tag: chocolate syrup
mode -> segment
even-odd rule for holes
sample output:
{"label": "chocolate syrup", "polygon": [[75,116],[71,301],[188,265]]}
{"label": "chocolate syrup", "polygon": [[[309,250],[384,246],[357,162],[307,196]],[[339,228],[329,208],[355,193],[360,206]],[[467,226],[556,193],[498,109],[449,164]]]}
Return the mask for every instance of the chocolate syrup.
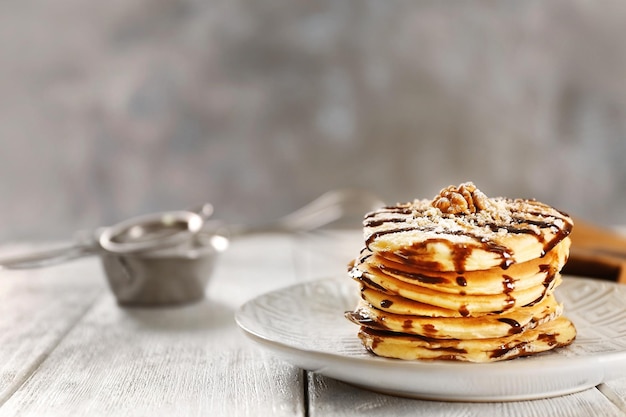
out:
{"label": "chocolate syrup", "polygon": [[356,310],[357,311],[346,311],[344,314],[345,317],[354,322],[360,324],[370,326],[378,324],[375,320],[368,316],[363,315],[360,311]]}
{"label": "chocolate syrup", "polygon": [[[372,341],[372,349],[374,349],[382,342],[385,337],[401,337],[404,339],[409,340],[413,339],[431,343],[441,343],[440,339],[414,334],[399,333],[387,330],[382,330],[365,327],[361,327],[360,333],[369,337]],[[453,354],[463,354],[468,353],[466,349],[450,346],[443,347],[440,347],[435,350],[451,354],[451,358],[455,358]]]}
{"label": "chocolate syrup", "polygon": [[466,260],[472,255],[473,248],[465,245],[460,245],[453,248],[450,248],[453,256],[453,261],[455,270],[458,274],[462,274],[465,272]]}
{"label": "chocolate syrup", "polygon": [[443,277],[432,276],[428,276],[423,274],[417,273],[413,273],[394,268],[381,264],[375,267],[382,272],[388,272],[393,275],[399,275],[412,280],[418,281],[422,283],[431,284],[444,284],[449,283],[449,280]]}
{"label": "chocolate syrup", "polygon": [[515,299],[512,294],[515,289],[515,279],[508,275],[502,275],[503,279],[502,283],[503,287],[503,293],[507,296],[505,303],[503,307],[503,311],[510,309],[515,305]]}
{"label": "chocolate syrup", "polygon": [[555,334],[549,334],[543,333],[538,336],[538,340],[543,342],[547,344],[548,346],[552,346],[557,345],[557,341],[556,336]]}
{"label": "chocolate syrup", "polygon": [[511,328],[508,333],[510,335],[521,333],[523,330],[522,325],[521,327],[520,323],[513,319],[507,318],[499,318],[498,321],[505,323],[511,326]]}
{"label": "chocolate syrup", "polygon": [[505,355],[510,351],[516,347],[512,346],[514,347],[507,347],[506,345],[502,345],[497,349],[496,349],[490,354],[490,358],[494,359],[499,358]]}
{"label": "chocolate syrup", "polygon": [[388,294],[390,293],[387,289],[368,278],[364,276],[360,277],[356,279],[361,282],[368,287],[373,288],[381,292]]}
{"label": "chocolate syrup", "polygon": [[373,350],[375,350],[377,348],[381,341],[381,338],[377,337],[373,337],[371,345],[372,353],[374,353]]}
{"label": "chocolate syrup", "polygon": [[539,272],[546,273],[548,273],[552,268],[553,267],[549,264],[543,264],[539,265]]}
{"label": "chocolate syrup", "polygon": [[402,248],[393,252],[385,251],[381,252],[381,255],[385,258],[389,259],[393,259],[401,264],[422,269],[437,270],[441,270],[441,265],[438,261],[433,261],[425,260],[415,255],[414,250],[407,248]]}
{"label": "chocolate syrup", "polygon": [[367,255],[362,256],[359,260],[360,263],[362,263],[366,261],[368,259],[373,255],[372,253],[368,253]]}
{"label": "chocolate syrup", "polygon": [[382,300],[381,299],[380,305],[382,308],[386,308],[390,307],[393,303],[393,301],[386,299]]}
{"label": "chocolate syrup", "polygon": [[360,311],[356,310],[357,311],[347,311],[343,314],[346,318],[354,323],[362,326],[366,326],[368,328],[382,330],[389,330],[382,321],[377,321],[369,316],[363,315]]}
{"label": "chocolate syrup", "polygon": [[406,221],[406,219],[404,218],[390,218],[386,219],[371,220],[365,220],[362,224],[366,227],[376,227],[380,226],[385,223],[402,223]]}
{"label": "chocolate syrup", "polygon": [[[541,295],[536,299],[522,307],[530,307],[535,305],[542,301],[545,297],[553,282],[557,274],[554,268],[548,267],[550,268],[546,268],[548,273],[542,284],[543,284],[544,288]],[[541,265],[540,268],[541,270]]]}
{"label": "chocolate syrup", "polygon": [[409,215],[413,213],[413,210],[408,203],[407,205],[403,206],[387,206],[373,212],[371,212],[365,215],[366,219],[374,216],[380,213],[395,213]]}
{"label": "chocolate syrup", "polygon": [[503,287],[503,291],[505,294],[509,294],[513,291],[515,290],[515,279],[508,275],[503,275],[503,283],[502,281]]}
{"label": "chocolate syrup", "polygon": [[514,306],[516,302],[515,298],[510,294],[507,294],[507,298],[504,303],[502,311],[506,311],[514,307]]}
{"label": "chocolate syrup", "polygon": [[[553,221],[536,220],[524,218],[516,218],[515,221],[519,224],[533,225],[543,229],[550,228],[557,229],[557,231],[552,239],[546,241],[543,236],[528,228],[514,227],[505,227],[508,231],[515,233],[524,233],[533,234],[543,245],[541,257],[544,256],[560,242],[571,233],[573,225],[572,223],[567,221],[568,216],[564,215],[563,222],[563,228],[558,228]],[[539,217],[556,217],[552,214],[549,214],[538,212],[529,212],[528,214]],[[559,212],[559,214],[564,214]]]}
{"label": "chocolate syrup", "polygon": [[401,228],[385,230],[372,233],[366,240],[365,243],[366,247],[369,249],[372,242],[380,237],[385,235],[412,231],[419,230],[418,228],[412,227],[408,227],[406,228]]}
{"label": "chocolate syrup", "polygon": [[536,304],[544,299],[547,293],[551,288],[553,283],[557,276],[558,271],[553,267],[549,265],[547,267],[544,265],[540,265],[540,272],[547,272],[546,277],[543,282],[544,289],[541,296],[537,299],[532,302],[529,306],[535,305]]}
{"label": "chocolate syrup", "polygon": [[425,336],[433,337],[437,335],[437,330],[435,326],[431,324],[424,324],[422,327],[423,333],[424,331]]}

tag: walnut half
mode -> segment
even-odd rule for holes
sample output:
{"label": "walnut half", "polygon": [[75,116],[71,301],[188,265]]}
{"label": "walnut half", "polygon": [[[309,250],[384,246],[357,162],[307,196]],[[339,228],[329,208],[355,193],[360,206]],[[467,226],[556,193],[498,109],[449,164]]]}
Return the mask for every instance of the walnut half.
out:
{"label": "walnut half", "polygon": [[453,186],[449,186],[441,190],[439,194],[433,199],[431,205],[437,208],[443,213],[456,215],[463,214],[471,214],[487,208],[488,202],[487,196],[483,193],[471,182],[461,184],[457,187]]}

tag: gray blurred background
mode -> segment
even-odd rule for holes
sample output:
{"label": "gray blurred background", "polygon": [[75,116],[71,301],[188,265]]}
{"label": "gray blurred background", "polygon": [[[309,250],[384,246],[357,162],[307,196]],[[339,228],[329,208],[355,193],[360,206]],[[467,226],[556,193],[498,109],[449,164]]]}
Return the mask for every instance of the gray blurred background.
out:
{"label": "gray blurred background", "polygon": [[355,187],[370,190],[390,203],[432,196],[445,186],[472,179],[487,195],[536,198],[570,213],[607,225],[626,222],[626,3],[601,1],[475,1],[471,2],[346,0],[113,0],[100,2],[79,0],[21,0],[0,3],[0,241],[67,238],[76,230],[108,224],[145,212],[182,208],[209,201],[216,205],[216,217],[233,222],[259,223],[284,215],[332,188]]}

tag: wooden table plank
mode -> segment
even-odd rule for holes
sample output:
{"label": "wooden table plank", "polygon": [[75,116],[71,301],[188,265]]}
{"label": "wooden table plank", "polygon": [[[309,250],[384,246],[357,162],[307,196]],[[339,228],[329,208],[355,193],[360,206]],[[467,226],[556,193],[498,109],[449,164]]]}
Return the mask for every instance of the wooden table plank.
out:
{"label": "wooden table plank", "polygon": [[207,292],[207,299],[189,306],[154,309],[119,308],[111,294],[105,294],[67,335],[33,375],[0,409],[0,416],[54,416],[58,415],[125,416],[219,415],[230,416],[260,415],[285,416],[304,415],[303,371],[276,359],[248,341],[235,325],[234,312],[239,305],[256,294],[295,282],[291,239],[264,236],[262,245],[255,239],[246,239],[234,243],[221,259]]}
{"label": "wooden table plank", "polygon": [[586,417],[590,416],[623,417],[626,413],[617,407],[596,389],[587,390],[581,393],[541,400],[497,403],[459,403],[413,400],[380,394],[354,387],[338,381],[310,372],[308,376],[310,417],[332,416],[337,417],[391,415],[395,417],[423,415],[435,417],[479,417],[490,416],[513,417],[540,416],[565,417]]}
{"label": "wooden table plank", "polygon": [[67,264],[45,269],[14,271],[0,270],[0,406],[6,401],[37,368],[83,315],[96,298],[105,291],[105,279],[95,258],[78,260]]}
{"label": "wooden table plank", "polygon": [[302,371],[285,364],[249,346],[231,321],[232,310],[211,299],[186,307],[154,310],[118,308],[112,296],[106,296],[85,317],[41,366],[37,373],[0,410],[0,416],[30,415],[149,416],[254,415],[258,413],[291,416],[301,414],[303,402],[292,400],[301,397]]}

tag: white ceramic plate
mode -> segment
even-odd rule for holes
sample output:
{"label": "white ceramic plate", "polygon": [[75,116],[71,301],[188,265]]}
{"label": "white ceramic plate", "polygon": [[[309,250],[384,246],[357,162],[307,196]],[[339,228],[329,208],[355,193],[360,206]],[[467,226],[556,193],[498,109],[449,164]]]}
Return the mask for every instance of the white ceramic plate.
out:
{"label": "white ceramic plate", "polygon": [[566,277],[556,293],[565,306],[565,315],[573,321],[579,331],[576,339],[571,346],[533,356],[500,362],[480,364],[444,361],[406,361],[376,357],[365,350],[356,335],[358,327],[344,318],[344,312],[353,309],[357,301],[359,287],[347,278],[322,280],[295,285],[260,296],[244,304],[237,313],[237,322],[247,335],[294,365],[358,386],[380,392],[415,398],[456,401],[504,401],[545,398],[581,391],[617,377],[626,376],[626,286],[596,280]]}

